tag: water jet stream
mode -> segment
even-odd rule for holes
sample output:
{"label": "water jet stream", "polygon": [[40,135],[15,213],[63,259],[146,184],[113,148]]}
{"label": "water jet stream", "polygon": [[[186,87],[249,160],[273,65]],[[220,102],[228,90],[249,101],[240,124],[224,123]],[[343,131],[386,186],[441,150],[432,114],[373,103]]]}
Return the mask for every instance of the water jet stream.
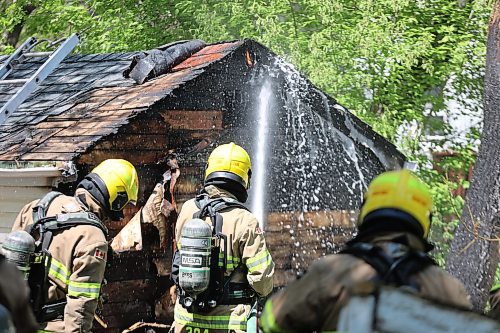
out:
{"label": "water jet stream", "polygon": [[254,140],[254,147],[257,147],[255,154],[252,158],[252,170],[253,174],[251,184],[251,191],[252,203],[251,210],[259,222],[260,229],[264,229],[265,223],[264,205],[265,193],[265,172],[268,137],[269,132],[268,127],[268,116],[271,93],[271,88],[269,80],[266,80],[259,94],[258,109],[258,115],[257,134]]}

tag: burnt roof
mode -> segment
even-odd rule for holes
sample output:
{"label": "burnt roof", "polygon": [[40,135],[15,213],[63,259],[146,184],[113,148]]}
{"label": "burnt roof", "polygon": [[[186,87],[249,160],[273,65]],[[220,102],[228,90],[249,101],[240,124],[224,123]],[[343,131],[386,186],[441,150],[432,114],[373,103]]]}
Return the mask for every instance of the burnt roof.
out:
{"label": "burnt roof", "polygon": [[[80,55],[69,56],[49,75],[29,98],[0,127],[0,160],[71,160],[88,150],[99,140],[118,131],[118,129],[168,95],[176,88],[203,73],[204,68],[220,60],[242,45],[245,41],[237,41],[208,45],[171,69],[169,73],[140,85],[136,84],[134,80],[124,77],[123,72],[131,67],[132,59],[142,52]],[[30,77],[48,57],[30,58],[15,66],[8,79],[25,79]],[[0,85],[0,106],[15,94],[20,85]],[[7,56],[0,57],[0,63],[6,60]]]}

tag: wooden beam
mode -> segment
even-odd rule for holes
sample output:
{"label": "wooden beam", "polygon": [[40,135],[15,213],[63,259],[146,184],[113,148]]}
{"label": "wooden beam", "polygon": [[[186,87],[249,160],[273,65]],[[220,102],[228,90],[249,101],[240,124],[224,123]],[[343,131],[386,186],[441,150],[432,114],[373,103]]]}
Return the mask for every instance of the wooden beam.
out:
{"label": "wooden beam", "polygon": [[266,218],[267,223],[266,230],[273,231],[285,231],[293,225],[296,231],[298,227],[297,224],[301,224],[303,229],[315,228],[331,226],[335,226],[347,228],[354,228],[357,216],[357,212],[344,210],[322,210],[320,211],[298,212],[273,212],[268,214]]}
{"label": "wooden beam", "polygon": [[143,150],[158,150],[167,149],[169,142],[168,136],[164,134],[163,135],[153,134],[117,134],[102,140],[92,149],[105,150],[130,150],[140,154]]}
{"label": "wooden beam", "polygon": [[156,163],[161,159],[165,157],[166,153],[165,149],[161,149],[148,151],[140,151],[138,154],[137,150],[105,150],[93,149],[89,152],[81,155],[77,160],[77,164],[85,164],[94,165],[97,161],[97,163],[101,162],[106,159],[113,158],[119,158],[126,159],[135,165],[148,164]]}
{"label": "wooden beam", "polygon": [[168,125],[169,125],[171,129],[198,130],[222,130],[222,111],[194,110],[163,110],[159,112]]}

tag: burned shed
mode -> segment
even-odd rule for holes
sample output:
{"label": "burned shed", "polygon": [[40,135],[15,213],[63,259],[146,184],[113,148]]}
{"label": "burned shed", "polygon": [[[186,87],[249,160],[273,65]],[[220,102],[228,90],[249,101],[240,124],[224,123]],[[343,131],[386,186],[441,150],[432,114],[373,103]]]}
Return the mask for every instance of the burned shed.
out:
{"label": "burned shed", "polygon": [[[200,188],[207,156],[217,144],[233,141],[244,147],[251,155],[253,172],[248,206],[258,217],[266,231],[271,253],[276,263],[275,286],[282,286],[319,256],[336,251],[351,232],[364,189],[375,175],[387,169],[399,168],[405,158],[396,148],[329,96],[320,91],[293,68],[260,44],[251,39],[206,45],[199,41],[165,46],[158,51],[67,56],[14,111],[5,116],[0,127],[0,162],[21,166],[25,163],[65,163],[65,175],[73,175],[54,184],[54,188],[70,195],[79,180],[105,158],[125,158],[132,162],[139,171],[140,195],[138,206],[127,211],[126,219],[108,226],[114,236],[123,228],[147,199],[175,156],[180,172],[171,201],[178,208]],[[139,321],[167,321],[169,302],[168,295],[172,229],[176,216],[171,214],[163,231],[149,224],[140,224],[140,245],[116,255],[102,293],[107,301],[100,315],[108,326],[107,332],[117,331]],[[0,105],[8,103],[23,84],[21,80],[29,77],[47,61],[47,56],[20,58],[0,84]],[[0,186],[11,186],[0,193],[0,200],[10,200],[5,191],[15,191],[22,183],[2,183],[0,172]],[[8,225],[11,220],[1,220],[2,225]],[[9,59],[2,57],[0,67]],[[27,202],[16,202],[19,208]]]}

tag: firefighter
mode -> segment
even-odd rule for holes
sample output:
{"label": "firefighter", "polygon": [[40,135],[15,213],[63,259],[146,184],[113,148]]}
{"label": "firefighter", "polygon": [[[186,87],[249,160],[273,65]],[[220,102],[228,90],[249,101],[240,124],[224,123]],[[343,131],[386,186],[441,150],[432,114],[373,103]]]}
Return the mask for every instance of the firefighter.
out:
{"label": "firefighter", "polygon": [[[122,209],[129,203],[135,204],[138,193],[138,179],[136,170],[130,162],[120,159],[108,159],[97,165],[78,185],[74,196],[67,196],[57,192],[51,192],[41,199],[25,205],[15,220],[13,230],[29,230],[34,237],[44,237],[39,239],[43,250],[51,254],[43,258],[47,267],[44,274],[39,274],[32,268],[29,277],[32,294],[31,297],[37,319],[43,332],[90,332],[91,330],[107,260],[108,247],[105,222],[123,217]],[[34,284],[39,287],[34,289]],[[45,278],[45,282],[40,282]]]}
{"label": "firefighter", "polygon": [[[8,318],[7,323],[3,311],[0,320],[0,326],[4,327],[8,324],[9,320],[15,329],[11,331],[15,332],[25,332],[27,333],[36,332],[38,325],[35,318],[29,303],[29,289],[22,275],[18,270],[15,265],[6,261],[3,255],[0,254],[0,304],[4,306],[6,311],[8,311]],[[3,332],[0,328],[0,332]]]}
{"label": "firefighter", "polygon": [[[192,333],[245,332],[247,328],[247,319],[258,298],[267,296],[273,289],[274,264],[267,248],[263,233],[255,216],[242,205],[247,199],[251,173],[251,164],[249,155],[243,148],[231,142],[216,147],[209,156],[205,172],[204,186],[199,195],[183,204],[176,223],[176,235],[177,249],[173,262],[173,279],[177,286],[177,297],[174,313],[176,333],[185,332]],[[204,250],[205,256],[202,262],[211,266],[195,267],[198,254],[189,251],[188,246],[197,240],[186,238],[190,232],[197,233],[204,232],[208,240],[211,236],[213,247]],[[210,246],[210,242],[201,242],[205,246]],[[195,296],[191,293],[196,289]],[[211,255],[211,261],[206,257]]]}
{"label": "firefighter", "polygon": [[376,177],[370,184],[364,197],[358,220],[358,233],[339,254],[329,255],[313,263],[307,273],[270,298],[266,303],[260,321],[263,332],[323,332],[336,330],[340,311],[347,303],[350,291],[372,282],[405,288],[425,297],[449,304],[471,308],[464,286],[457,280],[438,267],[427,254],[433,247],[427,240],[431,222],[430,214],[432,205],[430,193],[426,186],[407,170],[386,172]]}

